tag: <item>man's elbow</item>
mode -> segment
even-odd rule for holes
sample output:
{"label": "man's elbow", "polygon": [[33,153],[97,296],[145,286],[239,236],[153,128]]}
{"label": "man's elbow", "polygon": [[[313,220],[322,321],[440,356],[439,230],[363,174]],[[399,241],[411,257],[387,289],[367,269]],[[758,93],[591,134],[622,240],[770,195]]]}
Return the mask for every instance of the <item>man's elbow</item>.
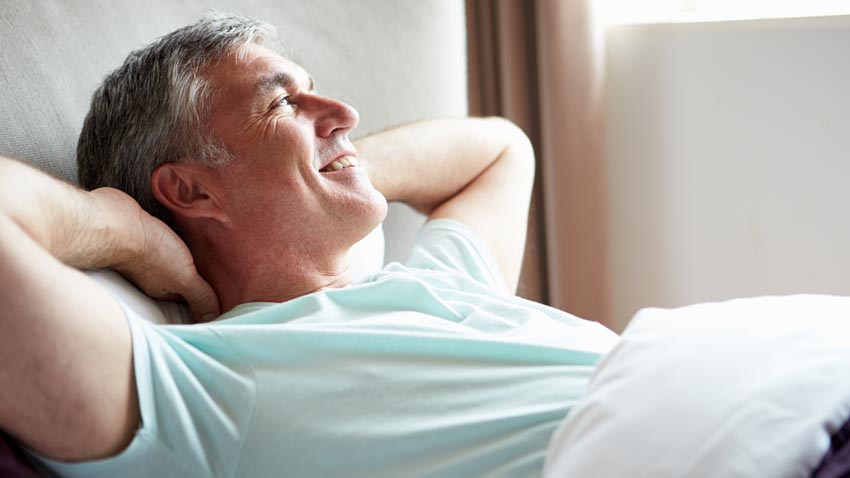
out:
{"label": "man's elbow", "polygon": [[534,182],[536,164],[533,144],[524,130],[510,120],[500,117],[488,117],[488,121],[493,122],[500,131],[499,137],[505,144],[500,158],[511,170],[513,177],[512,183],[517,187],[530,192]]}

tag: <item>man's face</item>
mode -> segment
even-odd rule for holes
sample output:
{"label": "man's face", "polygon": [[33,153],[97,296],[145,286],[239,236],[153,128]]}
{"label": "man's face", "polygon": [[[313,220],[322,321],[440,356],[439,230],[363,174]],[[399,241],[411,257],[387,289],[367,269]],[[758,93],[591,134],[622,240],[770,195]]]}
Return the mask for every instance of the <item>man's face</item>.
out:
{"label": "man's face", "polygon": [[[345,250],[375,227],[386,215],[386,200],[372,187],[364,168],[357,166],[356,152],[347,135],[359,122],[358,112],[344,103],[318,95],[314,90],[310,76],[299,66],[260,46],[252,45],[241,60],[231,56],[214,64],[205,71],[216,92],[211,114],[211,128],[236,159],[229,165],[214,171],[216,199],[231,221],[230,227],[238,231],[248,231],[261,241],[288,241],[303,244],[304,251],[323,251],[327,254]],[[350,165],[341,169],[333,161]]]}

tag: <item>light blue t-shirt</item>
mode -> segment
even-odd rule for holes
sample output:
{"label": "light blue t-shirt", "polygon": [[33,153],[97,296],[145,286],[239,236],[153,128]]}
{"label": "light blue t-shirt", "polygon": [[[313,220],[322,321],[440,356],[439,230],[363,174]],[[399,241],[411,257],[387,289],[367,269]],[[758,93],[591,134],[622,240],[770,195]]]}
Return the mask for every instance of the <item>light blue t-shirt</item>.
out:
{"label": "light blue t-shirt", "polygon": [[470,477],[540,477],[545,451],[553,431],[584,391],[597,360],[615,344],[617,336],[602,326],[506,293],[492,254],[470,228],[453,220],[432,220],[422,228],[406,264],[392,263],[360,285],[317,292],[279,304],[253,303],[240,305],[214,322],[197,325],[154,325],[138,317],[129,316],[142,425],[127,449],[112,459],[72,464],[43,460],[61,475],[93,477],[291,477],[295,478]]}

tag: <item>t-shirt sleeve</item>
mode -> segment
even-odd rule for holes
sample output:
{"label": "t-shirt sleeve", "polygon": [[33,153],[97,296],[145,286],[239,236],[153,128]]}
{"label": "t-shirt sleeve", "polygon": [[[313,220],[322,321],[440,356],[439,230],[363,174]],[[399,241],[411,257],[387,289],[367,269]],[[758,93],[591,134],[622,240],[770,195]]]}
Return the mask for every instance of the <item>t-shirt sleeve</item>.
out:
{"label": "t-shirt sleeve", "polygon": [[492,253],[477,233],[467,225],[451,219],[436,219],[427,222],[418,233],[408,259],[405,263],[406,267],[456,273],[504,292],[510,292]]}
{"label": "t-shirt sleeve", "polygon": [[139,317],[131,310],[123,307],[132,335],[134,373],[142,423],[128,447],[118,454],[104,459],[82,462],[67,462],[49,459],[32,452],[33,456],[57,474],[64,477],[231,476],[241,450],[250,415],[233,412],[252,409],[255,396],[255,386],[249,370],[240,370],[239,359],[213,331],[200,326],[159,326]]}

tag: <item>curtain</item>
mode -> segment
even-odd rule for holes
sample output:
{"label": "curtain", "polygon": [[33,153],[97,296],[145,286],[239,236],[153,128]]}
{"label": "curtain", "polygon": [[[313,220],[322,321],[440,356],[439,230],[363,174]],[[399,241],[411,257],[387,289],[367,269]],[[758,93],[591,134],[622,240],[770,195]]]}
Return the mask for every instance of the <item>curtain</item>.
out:
{"label": "curtain", "polygon": [[604,70],[602,37],[592,18],[592,0],[466,0],[469,68],[469,107],[471,115],[500,115],[512,120],[526,132],[534,145],[537,158],[537,174],[529,222],[526,252],[518,294],[524,297],[546,303],[582,317],[608,324],[610,306],[608,280],[607,198],[604,150]]}

